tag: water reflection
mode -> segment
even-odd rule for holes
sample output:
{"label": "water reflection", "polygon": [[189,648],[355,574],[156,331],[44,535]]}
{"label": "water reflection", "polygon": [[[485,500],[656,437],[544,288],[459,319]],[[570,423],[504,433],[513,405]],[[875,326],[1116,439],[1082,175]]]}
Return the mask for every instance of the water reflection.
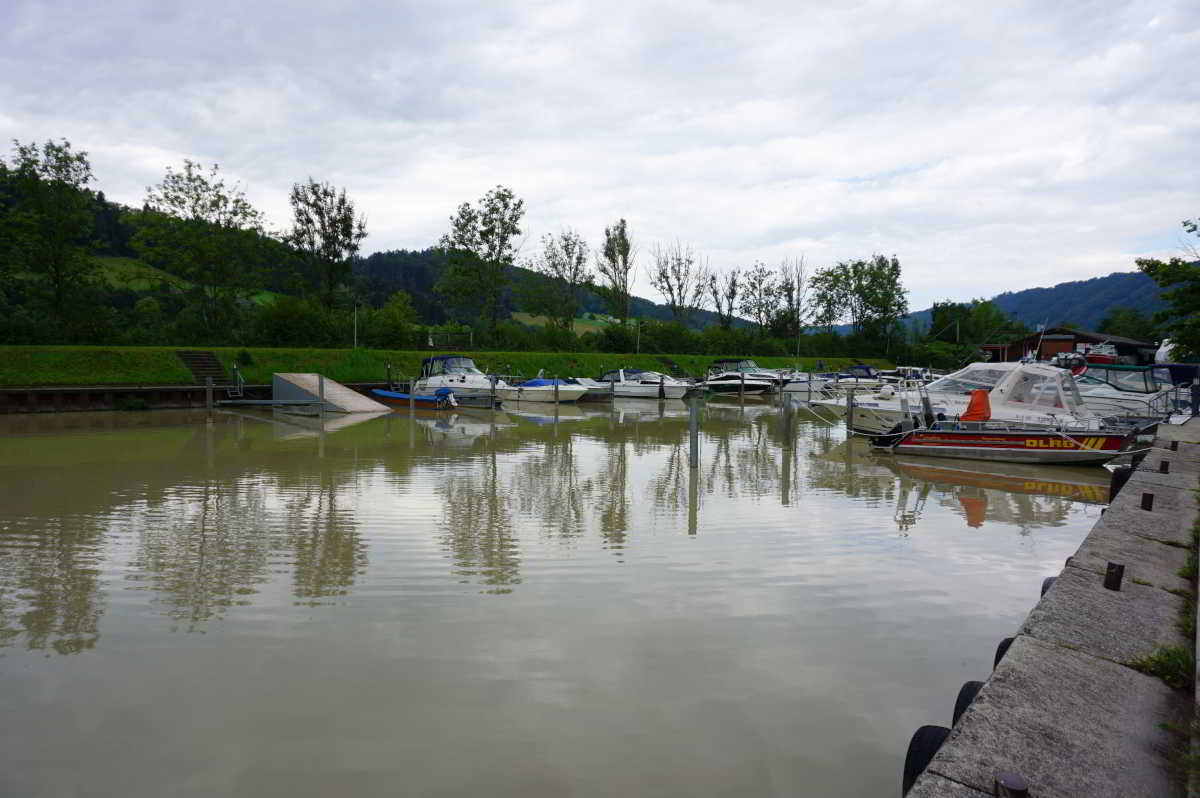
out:
{"label": "water reflection", "polygon": [[103,414],[90,427],[81,415],[9,420],[0,447],[7,501],[0,522],[0,645],[71,653],[95,647],[109,590],[117,588],[151,593],[150,605],[184,631],[198,631],[249,604],[277,577],[297,604],[322,604],[350,594],[371,565],[371,553],[388,523],[404,527],[412,515],[404,507],[427,496],[436,504],[436,540],[451,561],[446,578],[494,594],[508,594],[520,585],[529,531],[546,543],[578,545],[594,534],[600,546],[625,561],[632,538],[659,524],[694,536],[729,523],[724,507],[748,500],[809,513],[834,495],[889,516],[902,536],[915,531],[934,506],[957,517],[970,529],[999,524],[1024,534],[1066,523],[1077,503],[1107,501],[1107,472],[1102,469],[1056,469],[892,457],[793,406],[726,401],[701,407],[700,466],[688,467],[687,404],[628,400],[566,409],[530,404],[504,412],[473,410],[322,419],[276,413],[234,412],[209,418],[189,413]]}

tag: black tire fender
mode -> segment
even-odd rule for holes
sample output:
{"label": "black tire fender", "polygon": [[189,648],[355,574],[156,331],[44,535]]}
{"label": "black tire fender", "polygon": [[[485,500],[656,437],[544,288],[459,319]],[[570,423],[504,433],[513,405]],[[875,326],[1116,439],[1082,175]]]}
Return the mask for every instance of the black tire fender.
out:
{"label": "black tire fender", "polygon": [[1011,645],[1015,639],[1014,637],[1009,637],[1003,639],[998,645],[995,653],[993,667],[994,669],[1003,658]]}
{"label": "black tire fender", "polygon": [[984,685],[982,681],[967,681],[961,687],[956,700],[952,720],[952,726],[956,726],[963,713],[966,711]]}
{"label": "black tire fender", "polygon": [[919,728],[911,738],[905,758],[902,787],[902,795],[906,795],[917,779],[926,768],[950,734],[950,729],[944,727],[927,725]]}

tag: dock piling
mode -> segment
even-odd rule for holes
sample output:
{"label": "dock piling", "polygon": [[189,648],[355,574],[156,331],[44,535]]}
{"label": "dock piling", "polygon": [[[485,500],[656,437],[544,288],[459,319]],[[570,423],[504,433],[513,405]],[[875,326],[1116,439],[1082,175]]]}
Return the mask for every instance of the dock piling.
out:
{"label": "dock piling", "polygon": [[852,418],[853,410],[853,391],[849,384],[846,388],[845,426],[848,435],[852,433],[853,427],[853,422]]}
{"label": "dock piling", "polygon": [[205,399],[207,411],[211,413],[214,406],[214,402],[213,387],[214,389],[213,377],[209,376],[205,378]]}
{"label": "dock piling", "polygon": [[557,419],[557,406],[559,402],[560,394],[559,383],[557,374],[553,375],[554,389],[554,401],[556,405],[556,421]]}
{"label": "dock piling", "polygon": [[699,467],[699,429],[698,410],[699,402],[694,399],[688,403],[689,407],[689,467],[695,469]]}

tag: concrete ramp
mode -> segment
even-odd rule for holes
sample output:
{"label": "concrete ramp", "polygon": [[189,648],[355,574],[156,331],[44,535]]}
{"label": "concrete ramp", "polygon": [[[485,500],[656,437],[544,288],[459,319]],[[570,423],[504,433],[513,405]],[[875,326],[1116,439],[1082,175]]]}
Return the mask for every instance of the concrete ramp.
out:
{"label": "concrete ramp", "polygon": [[[369,413],[390,412],[390,408],[351,389],[329,378],[323,378],[324,407],[326,411],[344,413]],[[278,400],[305,400],[317,403],[322,390],[320,375],[313,373],[274,373],[273,378],[273,399]]]}

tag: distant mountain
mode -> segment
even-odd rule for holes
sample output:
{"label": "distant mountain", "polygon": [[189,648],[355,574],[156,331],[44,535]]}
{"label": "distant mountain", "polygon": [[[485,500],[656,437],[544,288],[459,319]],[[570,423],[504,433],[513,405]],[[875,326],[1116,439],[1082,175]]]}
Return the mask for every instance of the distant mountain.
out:
{"label": "distant mountain", "polygon": [[[1133,308],[1149,315],[1165,308],[1157,284],[1147,276],[1139,272],[1116,272],[1107,276],[1062,283],[1049,287],[1002,293],[990,299],[996,306],[1034,329],[1041,324],[1055,325],[1064,323],[1079,329],[1094,330],[1111,309],[1118,306]],[[908,323],[921,329],[929,329],[933,309],[928,308],[910,314]]]}

